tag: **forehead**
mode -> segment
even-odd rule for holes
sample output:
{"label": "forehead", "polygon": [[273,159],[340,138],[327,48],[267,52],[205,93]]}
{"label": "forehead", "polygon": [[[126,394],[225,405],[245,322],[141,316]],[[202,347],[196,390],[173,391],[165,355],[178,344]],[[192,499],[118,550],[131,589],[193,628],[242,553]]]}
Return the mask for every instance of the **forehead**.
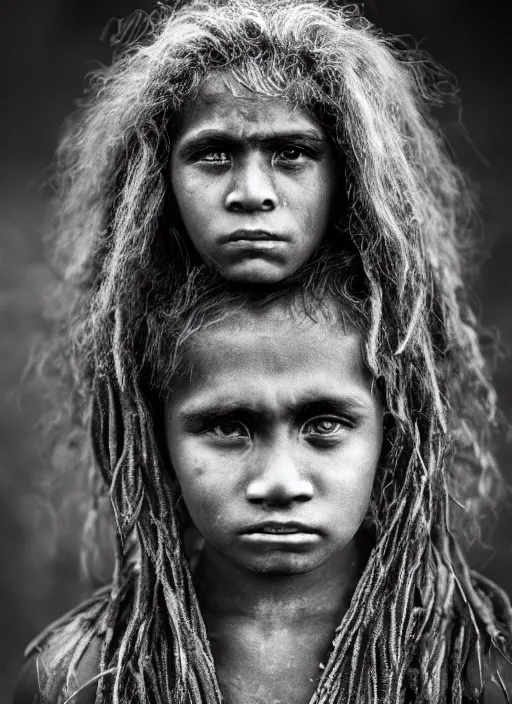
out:
{"label": "forehead", "polygon": [[312,133],[319,137],[324,137],[323,130],[306,110],[295,107],[283,96],[255,92],[244,86],[228,73],[218,72],[207,77],[203,82],[196,97],[184,105],[181,112],[178,133],[183,136],[198,132],[204,129],[213,129],[217,128],[230,131],[237,135],[250,135],[252,130],[259,131],[263,127],[272,126],[273,130],[290,130],[296,132],[304,131]]}
{"label": "forehead", "polygon": [[237,314],[196,333],[188,344],[186,352],[186,371],[173,390],[181,400],[205,400],[210,397],[222,398],[223,402],[234,401],[260,400],[264,403],[276,404],[305,396],[325,396],[355,394],[358,398],[371,399],[371,376],[365,365],[362,352],[362,336],[354,330],[344,328],[342,324],[324,319],[312,320],[307,316],[276,308],[268,311]]}

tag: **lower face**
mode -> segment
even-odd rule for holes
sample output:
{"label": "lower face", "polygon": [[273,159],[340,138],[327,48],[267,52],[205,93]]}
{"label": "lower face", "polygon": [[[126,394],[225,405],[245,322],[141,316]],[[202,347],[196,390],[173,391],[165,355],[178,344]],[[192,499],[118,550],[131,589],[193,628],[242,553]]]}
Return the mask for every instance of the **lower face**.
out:
{"label": "lower face", "polygon": [[171,184],[183,225],[194,247],[204,260],[230,280],[253,283],[271,283],[281,280],[295,271],[310,258],[324,238],[332,218],[333,201],[338,180],[337,167],[331,143],[321,127],[306,111],[294,108],[286,99],[256,94],[238,84],[226,74],[218,73],[205,80],[197,97],[184,108],[174,142],[171,157]]}
{"label": "lower face", "polygon": [[362,359],[360,334],[343,331],[340,325],[300,318],[283,309],[258,313],[257,320],[239,315],[196,333],[186,352],[189,372],[178,379],[166,403],[166,435],[171,461],[189,513],[211,553],[249,571],[276,575],[307,573],[337,559],[354,537],[366,515],[382,444],[382,408]]}

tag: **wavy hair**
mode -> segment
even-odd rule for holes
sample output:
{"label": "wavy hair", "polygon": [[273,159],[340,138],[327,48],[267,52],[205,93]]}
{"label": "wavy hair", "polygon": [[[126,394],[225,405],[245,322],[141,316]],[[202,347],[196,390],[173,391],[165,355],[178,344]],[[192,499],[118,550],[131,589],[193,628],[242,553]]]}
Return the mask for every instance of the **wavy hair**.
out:
{"label": "wavy hair", "polygon": [[[356,298],[362,316],[367,366],[382,389],[389,418],[385,458],[377,474],[370,510],[376,543],[348,611],[336,633],[313,703],[374,701],[461,702],[463,695],[477,701],[486,682],[482,670],[478,688],[465,687],[463,674],[472,652],[483,664],[491,647],[508,653],[512,611],[504,593],[469,568],[460,546],[461,526],[476,531],[485,509],[494,505],[502,486],[490,445],[497,420],[496,397],[467,289],[475,215],[472,195],[428,109],[453,95],[454,83],[423,55],[375,29],[352,6],[336,7],[312,0],[212,0],[163,5],[142,20],[142,31],[119,52],[112,66],[95,75],[81,109],[70,121],[59,146],[52,237],[55,267],[61,277],[51,309],[57,332],[43,364],[44,373],[70,400],[57,422],[68,420],[83,451],[76,458],[74,472],[90,472],[93,501],[86,528],[91,531],[103,497],[108,494],[116,524],[117,554],[113,584],[107,596],[84,608],[44,639],[58,643],[46,690],[55,689],[58,672],[66,671],[66,693],[72,693],[77,663],[95,634],[104,634],[97,702],[169,702],[193,704],[221,702],[214,664],[186,562],[176,488],[162,443],[158,412],[177,368],[180,345],[234,294],[195,261],[177,214],[169,184],[169,156],[181,108],[196,95],[205,76],[221,71],[255,92],[282,97],[310,112],[328,133],[347,171],[339,201],[348,204],[335,223],[336,242],[299,273],[305,298],[316,302],[324,285],[353,311]],[[140,570],[128,568],[130,537],[136,532],[140,546]],[[358,281],[358,295],[346,294],[353,282],[345,261]]]}

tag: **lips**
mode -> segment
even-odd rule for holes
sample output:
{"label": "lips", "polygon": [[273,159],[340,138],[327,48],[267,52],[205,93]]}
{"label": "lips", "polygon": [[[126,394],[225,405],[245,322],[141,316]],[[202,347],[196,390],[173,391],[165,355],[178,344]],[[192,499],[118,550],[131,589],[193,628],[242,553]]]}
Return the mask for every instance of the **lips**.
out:
{"label": "lips", "polygon": [[224,244],[240,242],[273,242],[288,241],[286,236],[269,231],[260,229],[249,230],[247,229],[239,229],[231,233],[220,238],[219,243]]}
{"label": "lips", "polygon": [[243,534],[262,534],[279,535],[304,534],[304,533],[317,534],[319,531],[312,527],[298,522],[288,522],[266,521],[252,525],[243,531]]}

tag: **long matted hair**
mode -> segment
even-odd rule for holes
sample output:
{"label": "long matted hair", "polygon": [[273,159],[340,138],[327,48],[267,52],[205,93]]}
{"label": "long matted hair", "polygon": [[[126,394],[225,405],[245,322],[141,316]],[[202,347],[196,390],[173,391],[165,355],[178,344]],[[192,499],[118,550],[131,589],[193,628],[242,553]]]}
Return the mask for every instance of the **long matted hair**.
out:
{"label": "long matted hair", "polygon": [[[334,226],[338,250],[302,271],[304,296],[314,299],[324,284],[354,307],[346,266],[332,262],[348,260],[357,276],[367,365],[383,391],[391,424],[387,430],[385,458],[378,470],[370,510],[376,543],[347,613],[337,631],[313,703],[374,701],[461,702],[463,695],[477,702],[485,682],[485,663],[492,648],[508,653],[511,605],[499,589],[469,569],[459,543],[461,532],[476,531],[484,510],[493,506],[502,486],[490,446],[497,415],[495,394],[466,288],[475,215],[472,195],[428,110],[453,94],[445,77],[426,57],[372,27],[352,5],[344,7],[312,0],[202,0],[165,5],[123,27],[126,41],[111,67],[95,75],[79,113],[71,119],[59,147],[53,229],[54,264],[61,278],[51,307],[57,331],[42,368],[55,393],[62,391],[57,426],[71,425],[71,435],[61,430],[60,447],[73,437],[76,473],[90,472],[93,501],[85,528],[90,536],[104,496],[112,506],[116,526],[117,554],[113,585],[44,638],[53,646],[46,692],[51,693],[63,671],[70,696],[77,664],[94,636],[104,634],[97,702],[213,703],[221,701],[213,661],[185,556],[175,483],[161,441],[159,414],[178,362],[180,345],[213,314],[209,308],[227,300],[226,286],[193,260],[169,187],[169,155],[182,106],[195,97],[205,76],[219,70],[255,92],[287,98],[292,104],[309,111],[329,135],[346,172],[339,201],[347,204]],[[481,668],[480,686],[470,690],[463,673],[474,653]],[[141,548],[139,570],[129,568],[130,536],[136,534]]]}

